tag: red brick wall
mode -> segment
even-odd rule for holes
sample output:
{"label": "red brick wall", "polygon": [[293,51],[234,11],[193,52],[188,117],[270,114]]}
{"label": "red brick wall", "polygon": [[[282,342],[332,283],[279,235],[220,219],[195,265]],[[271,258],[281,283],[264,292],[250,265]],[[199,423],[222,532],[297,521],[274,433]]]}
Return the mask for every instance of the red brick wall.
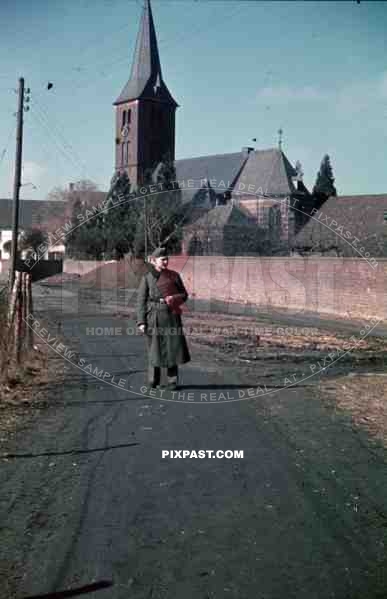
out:
{"label": "red brick wall", "polygon": [[387,302],[385,290],[387,278],[387,260],[380,260],[375,269],[363,259],[348,258],[318,257],[305,258],[293,257],[277,258],[205,256],[171,257],[170,267],[180,271],[191,297],[206,300],[217,299],[230,302],[243,303],[252,303],[267,308],[285,308],[300,313],[310,311],[353,319],[367,319],[375,317],[387,320]]}
{"label": "red brick wall", "polygon": [[[385,291],[387,280],[387,260],[380,259],[375,269],[364,260],[352,258],[315,257],[309,258],[292,257],[276,258],[205,256],[177,256],[170,259],[170,267],[180,272],[191,297],[206,300],[217,299],[229,302],[232,313],[232,303],[251,303],[267,308],[289,309],[300,314],[310,311],[353,319],[369,319],[375,317],[387,320],[387,295]],[[79,261],[65,260],[63,271],[85,275],[106,263],[110,269],[118,268],[115,262]]]}

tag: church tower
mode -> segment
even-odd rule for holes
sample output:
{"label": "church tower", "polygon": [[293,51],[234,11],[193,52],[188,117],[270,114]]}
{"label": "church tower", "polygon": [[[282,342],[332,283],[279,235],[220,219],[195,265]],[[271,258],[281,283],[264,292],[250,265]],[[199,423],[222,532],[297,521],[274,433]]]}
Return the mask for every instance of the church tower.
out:
{"label": "church tower", "polygon": [[150,0],[145,0],[136,45],[130,77],[118,98],[114,103],[116,110],[115,167],[118,172],[127,172],[131,183],[136,186],[144,183],[160,161],[168,159],[174,161],[175,157],[175,112],[178,105],[170,93],[162,78],[161,68],[156,35],[151,7]]}

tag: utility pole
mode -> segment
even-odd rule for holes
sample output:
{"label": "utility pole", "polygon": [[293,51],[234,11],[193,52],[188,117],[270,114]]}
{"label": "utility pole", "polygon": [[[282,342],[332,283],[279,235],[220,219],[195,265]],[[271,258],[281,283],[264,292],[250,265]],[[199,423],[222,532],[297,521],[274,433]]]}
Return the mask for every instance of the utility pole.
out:
{"label": "utility pole", "polygon": [[[19,220],[19,199],[21,183],[22,156],[23,134],[23,121],[24,99],[24,77],[19,78],[18,101],[17,123],[16,142],[16,148],[15,169],[14,180],[13,203],[13,221],[12,238],[11,263],[9,276],[10,286],[9,292],[12,293],[15,276],[17,253],[18,226]],[[29,102],[29,96],[25,101]],[[26,93],[30,93],[29,88]],[[25,110],[29,110],[28,105]]]}

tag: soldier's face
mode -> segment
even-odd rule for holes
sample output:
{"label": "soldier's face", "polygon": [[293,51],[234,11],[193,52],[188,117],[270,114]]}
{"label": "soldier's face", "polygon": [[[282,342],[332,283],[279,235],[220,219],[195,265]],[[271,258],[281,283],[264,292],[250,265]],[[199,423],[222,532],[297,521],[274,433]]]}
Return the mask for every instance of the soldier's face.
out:
{"label": "soldier's face", "polygon": [[168,265],[168,257],[157,257],[159,258],[155,258],[155,262],[154,263],[156,270],[160,271],[165,269]]}

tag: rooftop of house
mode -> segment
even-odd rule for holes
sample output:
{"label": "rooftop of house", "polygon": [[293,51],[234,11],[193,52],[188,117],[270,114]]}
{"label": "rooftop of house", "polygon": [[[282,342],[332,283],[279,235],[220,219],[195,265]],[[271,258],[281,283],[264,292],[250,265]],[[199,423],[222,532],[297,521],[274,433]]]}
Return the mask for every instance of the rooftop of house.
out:
{"label": "rooftop of house", "polygon": [[358,255],[356,248],[364,247],[369,254],[376,256],[385,255],[384,242],[387,232],[387,194],[380,194],[376,195],[333,196],[328,199],[297,234],[293,242],[293,247],[303,249],[339,247],[343,255]]}
{"label": "rooftop of house", "polygon": [[[62,218],[65,212],[66,202],[62,201],[31,200],[21,199],[19,203],[19,227],[22,228],[40,227],[46,224],[52,219]],[[13,200],[8,198],[0,198],[0,230],[7,230],[12,229],[13,219]]]}

